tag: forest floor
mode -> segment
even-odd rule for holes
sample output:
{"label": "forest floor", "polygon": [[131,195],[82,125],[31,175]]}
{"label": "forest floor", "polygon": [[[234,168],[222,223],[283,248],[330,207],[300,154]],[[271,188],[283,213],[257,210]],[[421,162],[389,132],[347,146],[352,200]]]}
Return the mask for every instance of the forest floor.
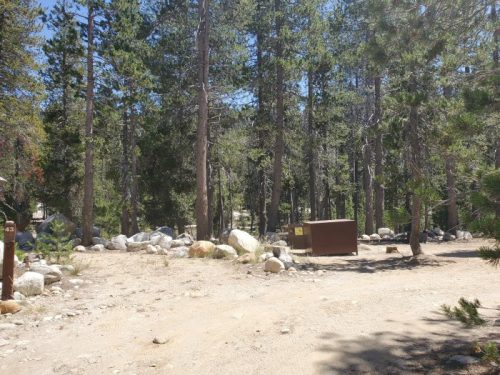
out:
{"label": "forest floor", "polygon": [[[66,276],[59,285],[65,292],[36,297],[18,314],[0,317],[0,361],[0,374],[345,374],[496,374],[500,368],[490,364],[456,367],[448,359],[455,354],[469,355],[472,341],[500,341],[500,272],[477,257],[475,250],[487,241],[482,240],[423,245],[424,251],[432,256],[430,261],[417,265],[407,262],[410,251],[408,245],[398,245],[401,254],[385,254],[385,246],[362,246],[358,256],[313,257],[299,256],[300,264],[296,273],[264,274],[261,264],[242,265],[230,261],[206,259],[170,259],[167,266],[164,256],[122,252],[86,253],[76,255],[78,262],[90,264],[79,276]],[[485,308],[479,310],[488,322],[484,327],[466,329],[458,322],[448,320],[439,312],[442,304],[456,305],[459,297],[478,298]]]}

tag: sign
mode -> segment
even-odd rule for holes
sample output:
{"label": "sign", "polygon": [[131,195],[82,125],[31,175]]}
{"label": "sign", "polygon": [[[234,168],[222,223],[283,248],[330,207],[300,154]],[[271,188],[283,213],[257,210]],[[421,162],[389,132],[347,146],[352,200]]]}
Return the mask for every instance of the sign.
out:
{"label": "sign", "polygon": [[303,228],[301,227],[295,227],[294,230],[295,235],[298,236],[303,236]]}

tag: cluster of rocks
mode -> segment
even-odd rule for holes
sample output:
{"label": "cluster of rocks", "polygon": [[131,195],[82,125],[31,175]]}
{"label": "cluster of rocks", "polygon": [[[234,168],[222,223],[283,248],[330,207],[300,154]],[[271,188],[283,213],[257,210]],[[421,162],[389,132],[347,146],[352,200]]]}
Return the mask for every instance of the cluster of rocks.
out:
{"label": "cluster of rocks", "polygon": [[[255,237],[244,231],[234,228],[222,237],[223,244],[214,239],[210,241],[195,241],[190,234],[184,233],[174,238],[159,230],[150,233],[144,232],[138,233],[128,238],[121,234],[108,240],[98,237],[93,238],[93,245],[86,248],[80,244],[73,249],[77,252],[115,250],[131,252],[145,252],[149,254],[165,255],[176,258],[207,258],[235,260],[240,263],[251,263],[264,262],[264,271],[276,273],[292,267],[294,261],[290,253],[290,249],[285,241],[279,240],[271,243],[261,244]],[[268,240],[277,238],[270,235]]]}
{"label": "cluster of rocks", "polygon": [[[473,240],[473,235],[467,231],[456,230],[456,235],[444,231],[437,227],[436,228],[424,231],[420,236],[420,242],[426,243],[427,241],[432,242],[451,241],[458,240]],[[388,228],[379,228],[377,232],[370,235],[364,234],[358,239],[361,241],[365,241],[378,242],[382,241],[401,242],[408,242],[410,234],[407,232],[395,234],[394,231]]]}

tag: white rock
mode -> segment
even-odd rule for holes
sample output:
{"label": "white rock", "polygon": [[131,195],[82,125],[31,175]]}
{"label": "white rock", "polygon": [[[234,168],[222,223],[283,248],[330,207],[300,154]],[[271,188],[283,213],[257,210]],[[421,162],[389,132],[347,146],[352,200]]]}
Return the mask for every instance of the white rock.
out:
{"label": "white rock", "polygon": [[148,244],[146,248],[146,252],[149,254],[156,254],[158,253],[158,249],[154,246],[150,244]]}
{"label": "white rock", "polygon": [[61,265],[59,268],[61,272],[72,273],[76,272],[75,271],[75,267],[73,265],[69,265],[70,264],[66,265]]}
{"label": "white rock", "polygon": [[78,252],[86,252],[86,248],[84,246],[80,245],[79,245],[75,247],[74,247],[73,251]]}
{"label": "white rock", "polygon": [[170,255],[175,258],[187,258],[189,249],[185,246],[179,246],[181,247],[176,247],[171,249],[169,252]]}
{"label": "white rock", "polygon": [[272,252],[265,252],[267,253],[263,253],[259,258],[259,261],[262,262],[264,262],[270,258],[272,258],[274,256]]}
{"label": "white rock", "polygon": [[464,233],[464,240],[472,240],[473,238],[472,234],[470,232],[466,231]]}
{"label": "white rock", "polygon": [[369,241],[370,240],[370,236],[365,234],[364,233],[361,237],[361,239],[365,241]]}
{"label": "white rock", "polygon": [[171,247],[172,237],[171,237],[160,232],[156,232],[151,235],[150,241],[152,245],[159,246],[164,249],[168,250]]}
{"label": "white rock", "polygon": [[277,273],[278,273],[286,268],[285,267],[282,261],[277,258],[273,257],[268,259],[265,263],[264,267],[264,271],[268,272]]}
{"label": "white rock", "polygon": [[246,253],[254,253],[258,249],[260,245],[259,241],[252,236],[246,232],[237,229],[233,229],[229,234],[228,243],[231,246],[236,249],[239,255]]}
{"label": "white rock", "polygon": [[94,245],[91,247],[90,248],[91,251],[100,252],[104,251],[105,250],[105,246],[101,244],[96,244],[98,245]]}
{"label": "white rock", "polygon": [[439,236],[444,236],[445,232],[438,227],[435,227],[433,230],[436,235]]}
{"label": "white rock", "polygon": [[61,280],[62,276],[62,272],[56,267],[55,266],[41,265],[37,265],[35,264],[30,267],[30,271],[38,273],[43,275],[44,279],[44,285],[48,285]]}
{"label": "white rock", "polygon": [[381,236],[379,234],[373,233],[375,234],[370,235],[370,240],[375,241],[379,241],[381,240]]}
{"label": "white rock", "polygon": [[128,237],[128,242],[146,242],[150,240],[150,236],[148,233],[144,232],[139,232],[141,233],[138,233],[129,238]]}
{"label": "white rock", "polygon": [[394,234],[394,233],[391,229],[387,228],[378,228],[378,233],[381,237],[388,236],[393,236]]}
{"label": "white rock", "polygon": [[14,289],[19,292],[25,296],[29,296],[38,295],[42,293],[44,289],[44,277],[42,274],[35,272],[26,272],[21,276],[14,281]]}
{"label": "white rock", "polygon": [[151,244],[150,243],[149,241],[146,241],[142,242],[127,242],[127,251],[130,252],[143,251],[147,250],[147,246]]}
{"label": "white rock", "polygon": [[213,257],[217,259],[227,258],[234,259],[238,257],[236,250],[231,246],[229,245],[220,244],[222,245],[216,245],[215,250],[213,254]]}
{"label": "white rock", "polygon": [[127,238],[125,235],[121,234],[119,235],[111,238],[111,239],[108,244],[107,248],[111,250],[127,251]]}
{"label": "white rock", "polygon": [[21,293],[16,291],[16,292],[13,293],[13,296],[14,300],[18,301],[22,301],[26,299],[26,297]]}
{"label": "white rock", "polygon": [[174,239],[176,240],[172,240],[170,244],[170,248],[173,248],[186,246],[184,240],[185,239]]}
{"label": "white rock", "polygon": [[464,238],[464,233],[466,232],[458,230],[456,232],[456,239],[459,240],[463,240]]}

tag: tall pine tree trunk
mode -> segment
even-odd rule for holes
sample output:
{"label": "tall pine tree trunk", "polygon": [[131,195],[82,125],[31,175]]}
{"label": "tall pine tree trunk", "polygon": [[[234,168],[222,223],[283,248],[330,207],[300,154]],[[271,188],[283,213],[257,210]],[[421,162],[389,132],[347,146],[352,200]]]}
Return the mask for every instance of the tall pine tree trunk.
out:
{"label": "tall pine tree trunk", "polygon": [[375,93],[374,104],[374,115],[373,119],[375,138],[375,177],[374,181],[375,197],[375,217],[376,229],[384,227],[384,197],[385,193],[383,183],[383,148],[382,131],[380,127],[381,119],[381,77],[377,75],[374,79],[374,89]]}
{"label": "tall pine tree trunk", "polygon": [[309,197],[311,213],[310,216],[310,220],[317,220],[317,203],[316,180],[316,140],[313,115],[313,74],[312,69],[309,69],[307,74],[308,76],[308,94],[307,117],[307,121],[309,137],[309,153],[308,158],[309,166]]}
{"label": "tall pine tree trunk", "polygon": [[447,221],[447,229],[455,234],[458,224],[457,194],[456,189],[456,162],[454,156],[448,153],[445,157],[445,163],[447,186],[447,195],[448,199],[447,206],[447,212],[448,216]]}
{"label": "tall pine tree trunk", "polygon": [[139,195],[138,191],[137,164],[138,163],[137,156],[137,141],[136,134],[137,122],[137,118],[133,104],[130,107],[130,143],[131,165],[130,175],[131,179],[130,209],[130,229],[133,235],[134,234],[139,232],[138,219],[138,205]]}
{"label": "tall pine tree trunk", "polygon": [[374,234],[373,209],[373,182],[371,169],[372,151],[370,143],[367,136],[365,136],[365,143],[363,149],[363,185],[365,196],[365,233],[369,235]]}
{"label": "tall pine tree trunk", "polygon": [[[497,10],[496,12],[497,1],[493,1],[491,5],[491,17],[492,23],[495,28],[494,33],[494,46],[493,55],[494,71],[498,72],[499,66],[499,46],[500,26],[497,25]],[[497,128],[496,135],[495,163],[495,169],[500,169],[500,132]],[[500,221],[500,205],[497,205],[495,212],[496,219]],[[498,91],[499,86],[497,82],[495,89],[495,97],[498,97],[499,92]]]}
{"label": "tall pine tree trunk", "polygon": [[130,230],[130,213],[129,209],[130,191],[130,169],[129,162],[130,158],[129,151],[129,129],[128,122],[129,122],[127,113],[125,105],[125,108],[123,116],[122,143],[122,148],[123,152],[122,157],[121,169],[122,177],[121,175],[122,203],[121,226],[121,233],[127,236],[127,237],[131,235]]}
{"label": "tall pine tree trunk", "polygon": [[422,200],[419,194],[418,189],[421,185],[423,181],[422,160],[422,155],[420,142],[418,134],[419,120],[418,107],[413,104],[410,108],[410,113],[408,123],[408,128],[407,135],[409,144],[408,151],[409,164],[412,182],[415,187],[411,198],[411,222],[410,245],[413,255],[416,256],[423,253],[419,240],[421,228],[420,227]]}
{"label": "tall pine tree trunk", "polygon": [[93,56],[94,16],[94,4],[93,0],[88,0],[87,4],[88,12],[87,34],[88,38],[87,57],[87,77],[86,100],[85,152],[84,170],[84,194],[82,214],[82,221],[83,245],[88,246],[92,244],[93,214],[94,192],[94,185],[93,178],[94,174],[93,165],[93,112],[94,90]]}
{"label": "tall pine tree trunk", "polygon": [[[265,125],[264,90],[264,86],[263,69],[264,71],[262,50],[263,38],[262,32],[259,27],[257,34],[257,86],[257,98],[258,102],[257,115],[257,128],[258,144],[263,154],[265,147],[265,140],[266,136]],[[264,167],[264,155],[258,158],[257,184],[258,182],[258,205],[259,235],[264,236],[267,230],[266,196],[267,192],[266,185],[266,177]],[[260,2],[258,2],[259,12],[260,15]]]}
{"label": "tall pine tree trunk", "polygon": [[208,53],[209,49],[208,42],[208,0],[198,0],[198,7],[199,22],[197,34],[198,58],[198,83],[199,87],[198,102],[198,119],[196,149],[197,198],[196,199],[196,214],[197,236],[197,240],[207,240],[209,237],[208,212],[207,181],[207,154],[208,116],[208,70],[209,66]]}
{"label": "tall pine tree trunk", "polygon": [[284,152],[284,83],[283,52],[282,32],[283,20],[281,0],[275,0],[276,26],[276,58],[277,62],[276,71],[276,137],[274,149],[273,174],[273,182],[268,223],[268,230],[275,232],[278,228],[278,213],[282,187],[282,160]]}

